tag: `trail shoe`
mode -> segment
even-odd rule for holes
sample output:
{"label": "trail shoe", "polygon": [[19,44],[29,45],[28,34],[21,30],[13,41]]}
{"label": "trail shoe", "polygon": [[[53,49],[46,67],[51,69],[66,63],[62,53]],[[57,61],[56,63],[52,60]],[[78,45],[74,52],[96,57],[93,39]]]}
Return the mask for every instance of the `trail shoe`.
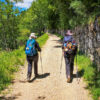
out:
{"label": "trail shoe", "polygon": [[27,81],[29,82],[30,81],[30,77],[27,77]]}
{"label": "trail shoe", "polygon": [[70,83],[71,82],[71,78],[68,78],[67,81],[67,83]]}

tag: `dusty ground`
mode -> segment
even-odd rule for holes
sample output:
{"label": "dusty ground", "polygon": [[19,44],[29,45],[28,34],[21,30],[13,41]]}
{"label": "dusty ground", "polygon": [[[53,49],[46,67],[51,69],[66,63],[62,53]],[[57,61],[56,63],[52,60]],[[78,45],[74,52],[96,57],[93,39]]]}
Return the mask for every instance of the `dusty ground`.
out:
{"label": "dusty ground", "polygon": [[[92,100],[88,92],[85,88],[86,86],[81,79],[79,84],[78,85],[77,80],[75,77],[72,82],[73,83],[67,83],[66,80],[65,71],[65,67],[64,58],[63,61],[62,66],[63,66],[61,75],[60,72],[61,58],[62,54],[61,45],[59,41],[60,41],[60,39],[54,35],[50,35],[50,37],[45,46],[43,47],[42,52],[42,61],[43,69],[43,73],[42,75],[40,59],[39,60],[39,71],[40,77],[36,79],[34,79],[34,75],[32,76],[33,80],[29,83],[25,81],[26,77],[27,69],[27,63],[25,63],[25,66],[21,68],[21,69],[20,73],[17,73],[17,76],[13,84],[14,85],[11,85],[9,89],[9,93],[5,95],[4,93],[0,98],[0,100]],[[76,72],[75,70],[74,75]]]}

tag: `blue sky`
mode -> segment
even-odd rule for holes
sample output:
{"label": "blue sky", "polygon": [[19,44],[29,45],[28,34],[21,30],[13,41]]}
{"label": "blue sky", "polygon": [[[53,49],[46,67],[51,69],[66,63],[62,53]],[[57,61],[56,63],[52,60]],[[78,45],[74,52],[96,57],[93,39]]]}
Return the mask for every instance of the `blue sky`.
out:
{"label": "blue sky", "polygon": [[[34,0],[23,0],[23,2],[22,2],[15,3],[14,1],[14,6],[19,8],[20,9],[21,7],[21,10],[25,10],[29,8]],[[1,1],[5,2],[4,1],[6,0],[0,0]],[[14,0],[9,0],[12,1]]]}
{"label": "blue sky", "polygon": [[[19,2],[14,5],[21,8],[27,9],[32,5],[30,4],[34,1],[32,0],[23,0],[23,2]],[[11,0],[11,1],[12,1],[13,0]]]}
{"label": "blue sky", "polygon": [[[23,2],[19,2],[14,4],[15,6],[20,8],[27,9],[30,7],[33,1],[34,0],[23,0]],[[12,1],[14,0],[10,0]]]}

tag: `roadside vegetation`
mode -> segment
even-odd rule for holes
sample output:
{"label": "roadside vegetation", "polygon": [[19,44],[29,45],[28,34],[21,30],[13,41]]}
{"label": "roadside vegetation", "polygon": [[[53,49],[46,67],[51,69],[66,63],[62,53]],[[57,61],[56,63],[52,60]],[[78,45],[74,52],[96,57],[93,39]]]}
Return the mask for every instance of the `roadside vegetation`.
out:
{"label": "roadside vegetation", "polygon": [[100,96],[100,72],[97,71],[97,68],[95,64],[88,58],[90,57],[88,57],[83,54],[79,52],[78,52],[77,56],[77,60],[79,72],[79,74],[82,78],[82,75],[84,79],[87,83],[87,89],[90,89],[90,92],[93,96],[94,100],[98,100]]}

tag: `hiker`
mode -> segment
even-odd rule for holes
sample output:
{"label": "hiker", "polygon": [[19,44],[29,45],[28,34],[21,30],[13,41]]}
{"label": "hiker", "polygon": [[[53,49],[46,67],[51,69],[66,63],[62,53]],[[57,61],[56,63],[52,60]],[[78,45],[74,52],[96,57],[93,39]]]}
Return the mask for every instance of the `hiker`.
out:
{"label": "hiker", "polygon": [[74,34],[70,31],[72,30],[68,30],[66,34],[65,35],[63,42],[63,44],[62,49],[65,60],[66,68],[66,75],[68,84],[70,82],[71,82],[73,74],[74,66],[74,59],[77,52],[77,46],[76,42],[72,36]]}
{"label": "hiker", "polygon": [[27,81],[29,81],[31,77],[32,71],[32,64],[34,61],[34,73],[36,78],[38,75],[38,51],[42,52],[41,51],[41,47],[40,49],[38,42],[34,39],[36,39],[35,33],[31,33],[29,38],[26,43],[25,50],[27,60],[28,64],[28,68],[27,77]]}

